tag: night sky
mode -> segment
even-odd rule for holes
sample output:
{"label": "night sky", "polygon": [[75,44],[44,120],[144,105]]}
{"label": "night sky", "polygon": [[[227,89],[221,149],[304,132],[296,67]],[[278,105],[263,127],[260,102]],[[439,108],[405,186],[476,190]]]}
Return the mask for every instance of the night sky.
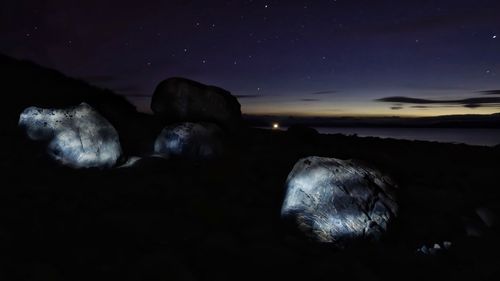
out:
{"label": "night sky", "polygon": [[400,1],[369,0],[291,1],[117,1],[17,0],[0,2],[0,52],[17,58],[28,59],[99,86],[109,88],[125,96],[143,111],[148,110],[150,97],[158,83],[167,77],[180,76],[223,87],[239,97],[244,113],[260,114],[315,115],[321,116],[386,115],[416,116],[454,114],[483,114],[500,112],[500,0]]}

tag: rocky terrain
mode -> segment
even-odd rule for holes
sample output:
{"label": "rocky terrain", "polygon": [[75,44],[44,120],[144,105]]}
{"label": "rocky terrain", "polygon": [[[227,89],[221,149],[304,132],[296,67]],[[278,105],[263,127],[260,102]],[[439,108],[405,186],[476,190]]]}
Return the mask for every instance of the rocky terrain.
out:
{"label": "rocky terrain", "polygon": [[[132,107],[112,94],[31,64],[2,57],[1,71],[3,86],[15,99],[3,114],[0,159],[3,183],[0,191],[0,280],[88,280],[97,278],[143,280],[252,280],[269,278],[296,280],[346,279],[350,280],[421,279],[463,279],[480,280],[493,279],[499,275],[500,251],[498,217],[500,210],[500,148],[319,134],[302,126],[294,126],[287,131],[254,129],[241,124],[223,128],[226,116],[204,121],[204,110],[196,111],[199,118],[193,120],[165,115],[161,118],[136,112]],[[377,241],[359,239],[340,249],[331,243],[320,243],[283,220],[281,213],[287,190],[287,178],[298,160],[311,156],[327,157],[375,168],[397,184],[394,195],[398,203],[397,214]],[[26,107],[63,108],[77,105],[85,101],[110,122],[119,134],[123,155],[113,168],[76,169],[53,160],[47,152],[46,144],[32,141],[18,124],[20,114]],[[154,145],[162,130],[172,122],[212,122],[223,129],[224,152],[210,158],[200,157],[205,148],[188,153],[189,157],[172,157],[155,155]],[[133,158],[133,164],[120,166]]]}

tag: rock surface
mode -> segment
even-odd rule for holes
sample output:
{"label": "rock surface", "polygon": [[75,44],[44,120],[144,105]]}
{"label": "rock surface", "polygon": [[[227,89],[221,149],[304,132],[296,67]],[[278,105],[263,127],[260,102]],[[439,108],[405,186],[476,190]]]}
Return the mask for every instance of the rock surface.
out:
{"label": "rock surface", "polygon": [[240,126],[241,120],[241,114],[240,105],[236,98],[229,92],[221,88],[205,85],[198,82],[183,78],[170,78],[161,82],[157,87],[152,97],[151,108],[155,115],[165,122],[211,122],[217,124],[225,129],[236,130]]}
{"label": "rock surface", "polygon": [[47,141],[47,152],[51,158],[62,164],[75,168],[106,167],[110,167],[114,166],[122,153],[118,134],[114,127],[103,117],[89,105],[82,102],[79,106],[65,109],[49,109],[33,107],[29,107],[21,113],[19,121],[19,126],[25,130],[29,138],[33,140]]}
{"label": "rock surface", "polygon": [[282,217],[291,221],[305,234],[320,242],[330,242],[341,248],[354,239],[375,239],[384,233],[390,220],[397,214],[398,207],[394,195],[394,185],[389,178],[372,169],[359,164],[351,160],[341,160],[332,158],[308,157],[298,161],[289,175],[286,184],[286,194],[281,213]]}
{"label": "rock surface", "polygon": [[219,157],[223,151],[222,132],[218,125],[207,123],[191,123],[187,122],[165,127],[157,138],[154,147],[155,152],[166,157],[175,157],[185,159],[209,159]]}

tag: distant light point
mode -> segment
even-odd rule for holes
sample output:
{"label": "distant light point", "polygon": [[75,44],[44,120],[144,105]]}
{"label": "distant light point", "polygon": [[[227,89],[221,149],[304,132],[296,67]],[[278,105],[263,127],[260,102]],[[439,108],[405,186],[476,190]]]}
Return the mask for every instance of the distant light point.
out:
{"label": "distant light point", "polygon": [[492,38],[495,39],[497,38],[497,35],[493,35]]}
{"label": "distant light point", "polygon": [[274,123],[272,127],[274,128],[272,129],[279,129],[279,124],[278,123]]}

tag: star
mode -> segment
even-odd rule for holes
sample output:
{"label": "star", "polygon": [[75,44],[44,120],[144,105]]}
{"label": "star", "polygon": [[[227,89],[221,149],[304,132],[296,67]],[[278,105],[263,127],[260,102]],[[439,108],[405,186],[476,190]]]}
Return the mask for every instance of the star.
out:
{"label": "star", "polygon": [[497,38],[497,35],[493,35],[492,38],[495,39]]}

